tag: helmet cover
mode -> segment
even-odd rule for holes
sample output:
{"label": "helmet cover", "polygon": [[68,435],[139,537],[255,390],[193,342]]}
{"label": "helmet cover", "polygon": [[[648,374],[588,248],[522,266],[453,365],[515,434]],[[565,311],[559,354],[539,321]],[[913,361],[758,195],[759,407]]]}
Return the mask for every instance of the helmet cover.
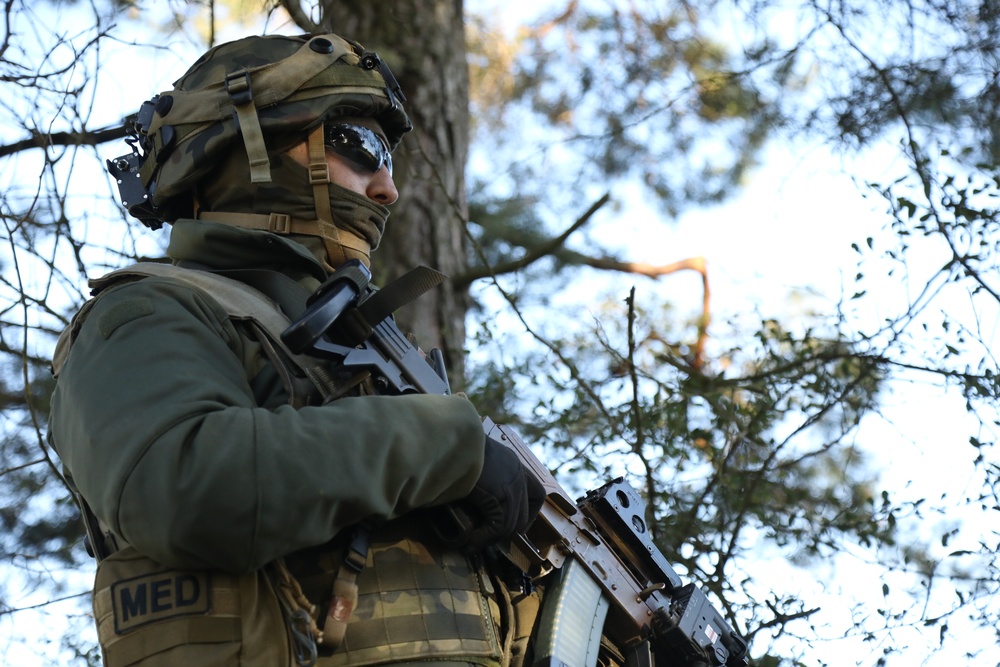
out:
{"label": "helmet cover", "polygon": [[152,194],[152,204],[166,222],[188,213],[196,183],[226,160],[227,155],[239,146],[246,152],[254,182],[270,182],[270,157],[291,147],[328,118],[346,116],[374,118],[383,131],[392,150],[412,126],[400,103],[404,99],[395,79],[377,55],[334,34],[310,36],[253,36],[220,45],[203,54],[174,85],[174,89],[157,96],[146,132],[147,154],[139,171],[143,184]]}

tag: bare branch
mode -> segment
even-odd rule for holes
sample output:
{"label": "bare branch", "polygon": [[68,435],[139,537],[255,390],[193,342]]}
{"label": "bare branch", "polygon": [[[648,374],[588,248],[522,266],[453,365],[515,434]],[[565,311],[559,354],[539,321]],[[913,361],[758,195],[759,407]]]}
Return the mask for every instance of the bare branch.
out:
{"label": "bare branch", "polygon": [[11,608],[0,610],[0,616],[9,615],[23,611],[42,608],[54,604],[74,599],[92,595],[92,591],[88,590],[83,592],[69,595],[58,598],[53,598],[37,604],[23,607]]}
{"label": "bare branch", "polygon": [[33,131],[31,137],[6,145],[0,145],[0,159],[17,153],[35,148],[47,149],[54,146],[96,146],[111,141],[125,138],[127,134],[124,125],[120,126],[107,128],[94,131],[64,132],[48,133]]}
{"label": "bare branch", "polygon": [[318,23],[314,22],[311,18],[302,8],[301,4],[296,0],[279,0],[279,5],[284,8],[297,26],[308,33],[314,33],[319,31],[321,27]]}
{"label": "bare branch", "polygon": [[774,619],[762,622],[756,626],[753,635],[766,628],[776,626],[783,627],[792,621],[807,618],[820,611],[819,607],[801,611],[793,614],[788,614],[780,612],[773,604],[768,603],[768,606],[774,614]]}

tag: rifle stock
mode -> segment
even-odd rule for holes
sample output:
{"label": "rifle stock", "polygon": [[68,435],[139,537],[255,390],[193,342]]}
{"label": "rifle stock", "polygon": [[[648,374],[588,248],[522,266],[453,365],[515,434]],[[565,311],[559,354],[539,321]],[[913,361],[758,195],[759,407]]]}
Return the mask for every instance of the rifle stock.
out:
{"label": "rifle stock", "polygon": [[[645,521],[645,504],[637,492],[619,477],[575,502],[512,428],[483,419],[485,434],[513,450],[525,467],[543,486],[547,495],[538,516],[525,533],[516,535],[500,550],[533,582],[548,577],[541,625],[536,641],[536,667],[582,667],[595,665],[602,632],[625,654],[628,667],[651,667],[661,660],[668,666],[703,667],[746,667],[748,647],[694,583],[685,585],[650,538]],[[354,306],[363,285],[357,280],[357,267],[349,267],[355,277],[347,281],[334,274],[303,315],[281,335],[290,351],[339,360],[348,367],[370,369],[382,393],[450,393],[441,357],[432,353],[433,367],[388,318],[374,325],[370,336],[355,346],[338,345],[327,336],[342,313]]]}

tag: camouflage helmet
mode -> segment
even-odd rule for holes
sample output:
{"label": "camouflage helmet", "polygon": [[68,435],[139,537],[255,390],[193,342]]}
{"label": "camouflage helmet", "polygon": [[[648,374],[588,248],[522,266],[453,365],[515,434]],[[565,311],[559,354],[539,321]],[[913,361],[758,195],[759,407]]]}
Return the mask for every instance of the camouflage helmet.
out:
{"label": "camouflage helmet", "polygon": [[203,54],[175,84],[173,90],[162,93],[145,105],[146,119],[140,115],[136,126],[145,152],[137,175],[151,199],[153,217],[169,222],[190,212],[193,188],[234,148],[242,146],[249,161],[251,180],[256,183],[270,182],[269,154],[288,148],[327,119],[336,116],[372,117],[379,123],[392,150],[412,126],[400,103],[405,100],[396,80],[378,55],[334,34],[291,36],[253,36],[220,45]]}

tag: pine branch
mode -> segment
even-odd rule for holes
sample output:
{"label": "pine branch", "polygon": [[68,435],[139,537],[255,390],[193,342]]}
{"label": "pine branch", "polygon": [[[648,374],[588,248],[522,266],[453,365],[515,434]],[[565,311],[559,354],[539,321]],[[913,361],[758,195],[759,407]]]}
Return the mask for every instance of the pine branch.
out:
{"label": "pine branch", "polygon": [[452,281],[456,288],[463,288],[478,279],[511,273],[524,268],[545,257],[553,255],[564,246],[567,239],[590,220],[594,214],[610,200],[610,193],[605,193],[602,197],[592,204],[588,210],[560,235],[528,249],[525,255],[519,259],[490,266],[474,267],[464,274],[454,277]]}

